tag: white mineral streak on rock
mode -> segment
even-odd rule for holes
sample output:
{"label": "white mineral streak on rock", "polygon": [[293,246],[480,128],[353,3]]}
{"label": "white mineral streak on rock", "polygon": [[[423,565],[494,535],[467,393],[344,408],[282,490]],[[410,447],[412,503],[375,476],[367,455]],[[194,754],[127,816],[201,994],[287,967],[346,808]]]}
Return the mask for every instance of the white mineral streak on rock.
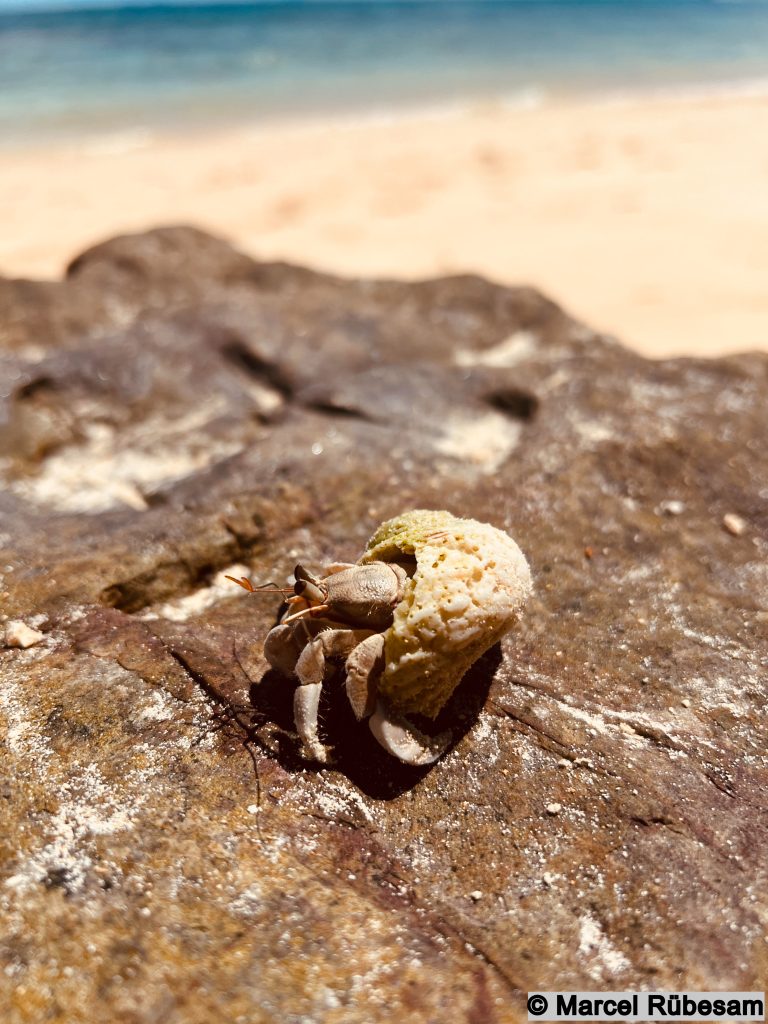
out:
{"label": "white mineral streak on rock", "polygon": [[226,576],[238,578],[248,575],[249,570],[247,566],[237,563],[219,571],[210,584],[176,600],[168,601],[138,615],[140,619],[151,620],[161,618],[176,622],[184,622],[201,614],[210,607],[227,598],[237,596],[237,587]]}
{"label": "white mineral streak on rock", "polygon": [[262,886],[257,882],[251,882],[242,892],[238,893],[230,903],[229,908],[231,912],[239,916],[250,917],[256,916],[263,911],[265,900]]}
{"label": "white mineral streak on rock", "polygon": [[40,735],[25,704],[24,693],[13,671],[4,670],[0,692],[0,729],[4,729],[4,738],[7,752],[30,763],[19,766],[27,771],[29,764],[35,765],[40,771],[44,770],[52,754],[47,738]]}
{"label": "white mineral streak on rock", "polygon": [[616,974],[627,969],[631,966],[625,955],[613,945],[603,931],[599,923],[589,914],[585,914],[579,921],[579,952],[588,962],[588,971],[593,978],[597,979]]}
{"label": "white mineral streak on rock", "polygon": [[36,505],[67,512],[98,512],[125,505],[140,511],[148,506],[144,494],[161,486],[185,477],[242,449],[241,442],[220,440],[212,444],[205,436],[205,424],[226,411],[221,403],[210,402],[175,420],[155,418],[125,429],[118,435],[115,427],[104,423],[84,423],[82,442],[65,446],[45,458],[37,475],[19,479],[9,485],[13,491]]}
{"label": "white mineral streak on rock", "polygon": [[519,330],[495,345],[483,350],[461,349],[455,353],[455,362],[461,366],[469,366],[478,365],[492,367],[512,367],[535,354],[537,343],[537,338],[535,334],[526,330]]}
{"label": "white mineral streak on rock", "polygon": [[586,443],[587,447],[616,439],[618,433],[608,425],[602,423],[595,419],[581,419],[574,422],[573,426],[580,439]]}
{"label": "white mineral streak on rock", "polygon": [[363,560],[396,560],[415,555],[417,566],[403,599],[395,611],[393,624],[385,635],[386,665],[380,688],[395,710],[418,712],[434,717],[442,708],[468,668],[515,624],[518,614],[533,587],[529,567],[517,544],[501,530],[474,520],[457,518],[447,512],[416,510],[385,523],[372,538]]}
{"label": "white mineral streak on rock", "polygon": [[[164,787],[168,752],[189,746],[189,736],[172,733],[167,741],[150,744],[136,743],[119,782],[105,777],[101,765],[95,761],[69,764],[52,745],[47,734],[47,714],[41,706],[30,704],[21,669],[3,669],[3,684],[0,688],[0,733],[4,733],[7,753],[12,757],[11,768],[16,777],[43,783],[50,795],[51,809],[46,813],[45,826],[30,844],[30,849],[17,853],[12,874],[2,883],[5,892],[21,895],[45,881],[51,871],[57,873],[69,894],[83,889],[99,856],[98,837],[108,837],[133,828],[146,802],[153,797],[152,781],[159,777]],[[135,722],[166,719],[162,706],[171,699],[153,690],[136,717]],[[123,668],[105,663],[101,671],[103,686],[116,688],[132,684],[132,674]],[[207,718],[202,701],[200,714],[195,716],[193,727],[200,735],[207,727]],[[39,658],[37,649],[21,655],[6,654],[6,658]]]}
{"label": "white mineral streak on rock", "polygon": [[5,885],[10,888],[27,889],[45,878],[48,871],[55,870],[65,878],[67,890],[73,892],[82,888],[93,862],[88,841],[90,836],[107,835],[132,827],[134,817],[143,799],[136,794],[131,804],[120,806],[111,786],[106,783],[95,765],[89,765],[72,780],[63,783],[59,790],[59,807],[47,823],[48,842],[25,862],[17,872],[6,880]]}
{"label": "white mineral streak on rock", "polygon": [[173,718],[175,708],[174,703],[165,691],[161,690],[156,690],[149,693],[147,699],[147,706],[136,713],[135,719],[137,723],[167,721]]}
{"label": "white mineral streak on rock", "polygon": [[495,473],[519,443],[522,430],[521,424],[500,413],[490,412],[480,416],[455,416],[442,425],[440,434],[434,439],[434,447],[440,454],[475,465],[486,473]]}
{"label": "white mineral streak on rock", "polygon": [[355,787],[342,778],[337,781],[329,779],[325,781],[324,789],[317,794],[318,805],[323,808],[325,812],[334,815],[344,814],[348,815],[357,811],[369,822],[375,823],[375,804],[371,804]]}

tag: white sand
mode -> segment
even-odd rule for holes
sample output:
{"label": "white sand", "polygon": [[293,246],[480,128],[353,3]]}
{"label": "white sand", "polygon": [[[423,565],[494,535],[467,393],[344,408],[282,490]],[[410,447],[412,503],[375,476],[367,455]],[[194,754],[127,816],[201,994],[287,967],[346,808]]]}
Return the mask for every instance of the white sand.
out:
{"label": "white sand", "polygon": [[224,235],[257,258],[281,258],[344,274],[409,278],[471,270],[503,282],[535,284],[595,328],[610,332],[650,354],[713,354],[768,346],[768,97],[640,99],[518,110],[496,107],[350,123],[272,126],[203,137],[153,139],[140,133],[55,149],[0,154],[0,271],[11,276],[56,276],[78,250],[116,233],[184,221]]}

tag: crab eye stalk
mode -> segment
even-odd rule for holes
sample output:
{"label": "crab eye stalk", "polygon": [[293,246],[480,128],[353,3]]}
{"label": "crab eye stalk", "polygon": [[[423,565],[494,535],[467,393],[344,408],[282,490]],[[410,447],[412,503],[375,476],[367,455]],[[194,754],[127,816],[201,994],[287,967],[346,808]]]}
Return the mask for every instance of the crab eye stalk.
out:
{"label": "crab eye stalk", "polygon": [[327,589],[322,582],[313,576],[298,563],[294,571],[295,580],[294,589],[294,594],[302,598],[311,604],[324,604],[327,598],[328,593]]}

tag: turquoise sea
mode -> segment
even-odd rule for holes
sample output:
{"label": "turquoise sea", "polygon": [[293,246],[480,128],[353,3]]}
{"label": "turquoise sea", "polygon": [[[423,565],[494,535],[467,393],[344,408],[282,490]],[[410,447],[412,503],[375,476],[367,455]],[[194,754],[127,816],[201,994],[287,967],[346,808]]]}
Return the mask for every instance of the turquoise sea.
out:
{"label": "turquoise sea", "polygon": [[135,6],[86,5],[40,10],[33,0],[0,0],[0,144],[74,135],[197,129],[236,123],[261,124],[274,118],[380,114],[420,107],[495,101],[530,104],[589,93],[610,94],[637,90],[768,91],[768,2],[693,0],[439,0],[396,2],[389,0],[283,0],[249,3],[144,4]]}

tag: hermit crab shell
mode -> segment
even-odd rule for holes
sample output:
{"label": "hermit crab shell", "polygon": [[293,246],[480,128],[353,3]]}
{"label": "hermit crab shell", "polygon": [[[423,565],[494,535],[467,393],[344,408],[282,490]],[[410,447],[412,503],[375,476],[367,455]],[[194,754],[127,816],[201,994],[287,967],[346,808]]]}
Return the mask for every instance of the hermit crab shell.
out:
{"label": "hermit crab shell", "polygon": [[378,690],[394,710],[404,713],[417,712],[434,718],[444,706],[468,668],[515,624],[520,610],[533,587],[527,561],[516,543],[503,531],[472,519],[458,518],[445,511],[413,510],[384,523],[373,535],[360,562],[378,561],[403,563],[411,571],[414,558],[416,565],[401,602],[395,607],[393,624],[385,632],[385,666]]}

